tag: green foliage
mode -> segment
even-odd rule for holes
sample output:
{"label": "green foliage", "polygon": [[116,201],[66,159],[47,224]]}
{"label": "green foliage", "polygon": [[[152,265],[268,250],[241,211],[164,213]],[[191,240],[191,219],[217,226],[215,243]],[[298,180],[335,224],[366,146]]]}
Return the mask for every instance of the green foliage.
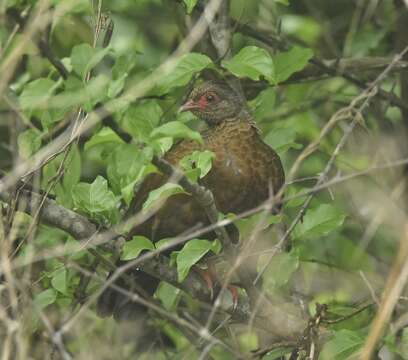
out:
{"label": "green foliage", "polygon": [[289,0],[274,0],[275,2],[286,6],[289,6]]}
{"label": "green foliage", "polygon": [[212,62],[210,58],[202,54],[194,53],[190,53],[182,56],[177,62],[175,69],[165,72],[164,76],[160,79],[156,86],[158,94],[164,94],[168,92],[175,87],[185,86],[191,79],[194,74],[212,65]]}
{"label": "green foliage", "polygon": [[165,201],[169,197],[176,194],[180,194],[185,193],[184,189],[180,185],[172,183],[166,183],[160,187],[150,192],[148,197],[143,206],[143,211],[147,212],[149,210],[155,206],[159,203]]}
{"label": "green foliage", "polygon": [[154,245],[150,240],[143,236],[134,236],[132,239],[126,242],[123,248],[121,256],[121,260],[129,260],[137,258],[142,251],[145,250],[154,250]]}
{"label": "green foliage", "polygon": [[273,114],[276,100],[276,90],[271,87],[263,91],[253,100],[249,103],[253,111],[254,117],[259,121],[264,118]]}
{"label": "green foliage", "polygon": [[166,310],[170,311],[174,311],[177,305],[179,298],[180,298],[181,290],[167,283],[163,282],[161,282],[157,290],[156,291],[155,295],[162,303]]}
{"label": "green foliage", "polygon": [[[262,277],[263,281],[263,285],[266,290],[273,294],[276,289],[281,287],[287,284],[291,277],[294,272],[298,269],[299,263],[299,257],[297,253],[293,251],[289,253],[283,253],[277,254],[273,256]],[[270,258],[268,255],[264,255],[264,257],[261,257],[258,263],[258,268],[263,269],[265,262]]]}
{"label": "green foliage", "polygon": [[67,295],[67,270],[63,267],[59,268],[61,269],[56,270],[52,277],[51,282],[52,287],[59,292],[63,294]]}
{"label": "green foliage", "polygon": [[[176,50],[195,25],[201,11],[198,1],[127,0],[102,2],[102,15],[109,14],[115,25],[109,47],[102,47],[107,24],[103,24],[94,40],[97,2],[53,0],[50,12],[44,10],[44,24],[30,21],[42,5],[36,0],[7,0],[2,7],[3,22],[0,26],[0,44],[3,68],[0,128],[0,174],[30,174],[21,179],[35,190],[45,192],[59,204],[84,215],[105,230],[121,233],[128,230],[126,212],[143,180],[151,173],[160,171],[151,162],[153,156],[162,157],[178,140],[185,139],[196,142],[196,151],[182,159],[179,165],[190,181],[198,182],[211,172],[215,154],[203,150],[204,138],[200,135],[205,125],[190,113],[176,113],[195,78],[239,78],[263,141],[280,155],[287,175],[302,150],[317,139],[329,120],[342,107],[347,106],[364,90],[346,77],[351,74],[362,83],[370,84],[385,67],[366,64],[380,60],[387,66],[398,51],[396,45],[405,37],[395,22],[402,12],[395,1],[379,2],[376,6],[360,8],[353,2],[315,0],[306,6],[301,2],[286,0],[254,1],[230,0],[233,37],[230,45],[231,57],[220,58],[207,34],[186,54],[184,46]],[[312,201],[288,238],[290,250],[284,249],[273,256],[262,277],[262,288],[271,298],[283,296],[288,301],[306,299],[304,308],[313,314],[316,302],[329,304],[328,317],[334,319],[354,314],[358,301],[371,299],[371,293],[361,281],[363,272],[376,292],[382,291],[385,275],[398,251],[396,235],[400,233],[398,193],[399,172],[392,169],[343,182],[313,193]],[[93,270],[95,259],[82,244],[54,226],[42,224],[42,212],[34,219],[18,211],[10,218],[14,206],[2,204],[3,214],[1,236],[10,241],[11,264],[18,294],[18,312],[22,303],[30,309],[30,299],[57,330],[73,314],[71,306],[79,301],[77,292],[82,272],[92,271],[84,297],[89,300],[101,287],[100,279],[110,270],[101,263]],[[74,358],[89,358],[99,346],[105,358],[153,358],[198,358],[205,355],[218,360],[235,359],[237,355],[219,344],[196,338],[200,352],[177,326],[150,309],[148,325],[165,334],[175,346],[171,349],[155,349],[141,356],[133,341],[127,343],[114,321],[96,319],[92,303],[85,316],[78,316],[76,326],[91,336],[74,336],[75,327],[64,329],[64,345]],[[340,121],[324,136],[287,185],[282,213],[277,215],[259,213],[239,219],[233,214],[219,214],[219,218],[234,219],[242,245],[259,229],[247,260],[252,274],[263,268],[285,232],[303,207],[305,195],[288,201],[291,197],[311,191],[344,133],[348,120]],[[370,168],[374,161],[391,161],[399,151],[399,143],[391,136],[406,133],[401,108],[381,99],[381,92],[388,91],[405,101],[399,64],[379,86],[377,94],[362,114],[368,131],[357,128],[337,155],[327,178],[341,176]],[[356,354],[364,343],[376,309],[372,307],[326,328],[333,336],[324,342],[320,359],[347,359]],[[174,251],[164,250],[182,283],[194,264],[205,263],[209,253],[219,254],[221,245],[204,234]],[[168,313],[184,319],[201,317],[202,303],[169,283],[162,282],[154,296]],[[251,351],[268,345],[254,328],[235,332],[235,327],[221,326],[216,317],[211,326],[215,338],[250,357]],[[162,249],[173,240],[135,236],[124,245],[119,260],[127,261],[138,258],[142,252]],[[141,216],[154,214],[160,204],[172,196],[190,196],[179,184],[169,183],[151,191],[143,205]],[[26,343],[38,345],[48,330],[35,313],[27,324],[23,310],[18,315],[18,328],[28,337]],[[408,358],[408,334],[403,328],[397,335],[387,328],[379,342],[402,358]],[[40,39],[47,41],[54,55],[66,68],[68,76],[61,76],[37,44]],[[79,139],[69,138],[73,131],[87,126],[107,109],[110,117],[87,129]],[[284,347],[270,352],[262,357],[271,360],[290,353],[292,349]],[[28,16],[26,26],[17,27],[10,10]],[[319,60],[338,68],[336,77],[310,60]],[[31,158],[42,149],[50,150],[41,167]],[[117,260],[104,245],[93,248],[112,262]],[[228,270],[230,264],[221,253],[215,267]],[[360,65],[350,70],[339,66],[341,58]],[[150,76],[149,91],[132,92]],[[254,28],[257,36],[251,36],[242,29],[248,26]],[[32,351],[31,357],[45,358],[50,355]],[[0,284],[1,295],[8,294],[9,289]],[[33,26],[36,30],[27,37],[25,32]],[[184,54],[173,63],[171,55]],[[24,209],[24,203],[17,203],[15,209]]]}
{"label": "green foliage", "polygon": [[365,341],[365,337],[362,335],[354,331],[344,330],[340,330],[334,334],[334,337],[326,343],[323,347],[322,352],[319,358],[323,360],[344,360],[349,359],[351,355],[356,353],[363,345]]}
{"label": "green foliage", "polygon": [[88,214],[93,219],[101,223],[105,224],[109,223],[113,224],[117,222],[118,218],[118,199],[110,189],[109,191],[107,180],[100,176],[98,176],[93,183],[79,183],[73,187],[72,192],[73,203],[75,208]]}
{"label": "green foliage", "polygon": [[242,334],[241,333],[238,340],[239,342],[240,347],[243,352],[247,352],[254,351],[259,348],[259,341],[256,332],[246,332]]}
{"label": "green foliage", "polygon": [[56,90],[57,84],[56,82],[50,79],[46,78],[41,78],[33,81],[27,84],[20,96],[20,105],[23,110],[30,110],[38,108],[47,108],[47,102],[50,98],[53,92]]}
{"label": "green foliage", "polygon": [[84,79],[87,73],[93,69],[107,54],[111,50],[108,48],[94,48],[90,45],[85,43],[86,44],[81,44],[74,47],[71,54],[71,63],[74,71]]}
{"label": "green foliage", "polygon": [[109,127],[102,127],[97,133],[93,135],[91,139],[86,142],[85,145],[84,149],[87,150],[95,146],[100,145],[105,145],[111,143],[123,144],[123,142],[121,138]]}
{"label": "green foliage", "polygon": [[304,239],[308,237],[313,236],[325,235],[342,225],[345,219],[345,215],[342,210],[337,208],[332,205],[328,204],[322,204],[315,208],[309,210],[305,216],[302,223],[297,226],[293,236],[298,239]]}
{"label": "green foliage", "polygon": [[296,138],[297,134],[295,129],[288,127],[284,127],[282,128],[276,128],[269,132],[265,137],[265,142],[278,152],[279,156],[283,154],[292,148],[295,149],[301,149],[302,145],[296,142]]}
{"label": "green foliage", "polygon": [[153,101],[147,101],[141,104],[137,105],[133,105],[129,107],[125,114],[122,122],[125,129],[136,139],[143,142],[148,142],[150,138],[152,131],[156,129],[159,124],[163,114],[163,112],[157,101],[151,100]]}
{"label": "green foliage", "polygon": [[286,34],[290,35],[294,35],[294,34],[302,40],[309,44],[314,44],[317,40],[323,31],[321,23],[313,17],[309,16],[298,15],[292,14],[285,14],[282,18],[282,29]]}
{"label": "green foliage", "polygon": [[206,150],[204,151],[195,151],[189,155],[183,158],[180,162],[180,164],[183,168],[187,177],[192,181],[197,181],[198,178],[202,178],[208,174],[211,169],[212,165],[212,161],[216,155],[213,152]]}
{"label": "green foliage", "polygon": [[129,205],[133,197],[134,189],[135,185],[141,181],[144,175],[154,170],[149,164],[150,159],[149,154],[132,144],[121,144],[114,149],[108,157],[107,162],[107,174],[109,182],[115,192],[120,194],[125,202]]}
{"label": "green foliage", "polygon": [[171,121],[164,124],[154,129],[151,134],[152,138],[165,137],[171,137],[175,139],[185,138],[197,141],[197,142],[202,143],[201,135],[197,132],[190,129],[186,125],[179,121]]}
{"label": "green foliage", "polygon": [[307,65],[308,61],[312,58],[313,54],[312,50],[307,48],[293,47],[290,51],[278,54],[273,58],[273,62],[275,67],[276,80],[275,78],[276,83],[280,83],[286,80],[293,74],[303,69]]}
{"label": "green foliage", "polygon": [[28,158],[38,151],[41,146],[41,133],[38,131],[33,129],[29,129],[19,134],[18,138],[18,142],[19,154],[22,158]]}
{"label": "green foliage", "polygon": [[292,349],[288,348],[279,348],[268,352],[264,357],[263,355],[262,360],[280,360],[282,357],[283,356],[292,352]]}
{"label": "green foliage", "polygon": [[253,80],[258,80],[263,77],[272,83],[275,82],[275,74],[274,65],[271,57],[266,50],[255,46],[248,46],[243,49],[231,59],[227,61],[223,61],[223,66],[233,74],[239,77],[248,77]]}
{"label": "green foliage", "polygon": [[183,0],[185,4],[187,13],[190,14],[196,5],[197,1],[198,0]]}
{"label": "green foliage", "polygon": [[51,193],[55,193],[58,202],[63,205],[69,208],[73,207],[73,202],[71,192],[73,188],[80,180],[82,163],[80,151],[77,146],[72,146],[67,155],[63,154],[58,155],[55,159],[43,167],[43,185],[46,190],[52,182],[58,180],[55,175],[60,174],[60,179],[51,190]]}
{"label": "green foliage", "polygon": [[53,304],[56,301],[57,295],[56,291],[53,289],[47,289],[37,294],[34,298],[33,302],[40,310],[43,309],[49,305]]}
{"label": "green foliage", "polygon": [[178,253],[176,259],[178,275],[178,281],[181,282],[185,279],[189,272],[192,266],[197,263],[200,259],[210,251],[217,253],[219,250],[219,244],[215,241],[212,242],[207,240],[197,239],[189,240]]}
{"label": "green foliage", "polygon": [[112,69],[112,80],[109,85],[108,92],[107,94],[109,98],[115,98],[123,89],[125,85],[126,79],[128,78],[129,74],[136,64],[135,58],[129,54],[124,55],[120,55],[116,60],[114,65]]}

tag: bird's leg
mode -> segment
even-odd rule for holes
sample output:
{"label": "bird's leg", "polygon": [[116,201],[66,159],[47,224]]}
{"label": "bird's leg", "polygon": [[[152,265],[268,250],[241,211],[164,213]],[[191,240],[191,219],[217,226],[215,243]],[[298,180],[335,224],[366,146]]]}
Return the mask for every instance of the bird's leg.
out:
{"label": "bird's leg", "polygon": [[[214,293],[215,283],[221,284],[217,276],[214,262],[210,258],[207,261],[207,269],[200,268],[198,265],[194,267],[195,271],[198,272],[205,282],[210,292],[210,297],[212,301],[214,298]],[[233,308],[233,312],[237,307],[239,298],[238,287],[229,283],[225,288],[231,293]],[[216,287],[219,289],[219,286]]]}
{"label": "bird's leg", "polygon": [[198,266],[194,266],[194,270],[202,277],[206,284],[210,292],[210,299],[213,300],[214,296],[214,280],[216,280],[216,278],[214,266],[211,261],[209,261],[206,269],[201,268]]}
{"label": "bird's leg", "polygon": [[229,284],[227,287],[232,297],[232,302],[233,306],[232,311],[235,311],[238,305],[239,295],[238,291],[238,287],[234,285]]}

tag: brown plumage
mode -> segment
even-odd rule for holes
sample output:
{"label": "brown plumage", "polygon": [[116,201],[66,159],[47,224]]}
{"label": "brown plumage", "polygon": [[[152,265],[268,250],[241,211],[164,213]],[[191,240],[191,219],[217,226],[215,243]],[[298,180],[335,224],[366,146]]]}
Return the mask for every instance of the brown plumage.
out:
{"label": "brown plumage", "polygon": [[[272,190],[275,194],[284,184],[284,171],[278,155],[268,145],[264,143],[254,122],[243,101],[226,83],[207,82],[192,91],[180,111],[191,111],[208,124],[208,129],[202,133],[203,144],[190,140],[183,140],[175,144],[163,158],[176,167],[182,158],[197,150],[209,150],[215,153],[211,171],[202,179],[201,183],[213,192],[217,209],[224,213],[239,213],[256,207],[268,198]],[[207,224],[208,220],[204,211],[198,203],[190,196],[186,194],[178,194],[169,198],[157,213],[146,222],[132,229],[129,235],[144,235],[155,241],[162,238],[175,236],[186,231],[198,223]],[[165,175],[154,173],[146,178],[139,189],[131,206],[131,212],[136,213],[140,210],[150,191],[162,185],[169,179]],[[111,309],[106,312],[99,312],[106,315],[116,311]]]}

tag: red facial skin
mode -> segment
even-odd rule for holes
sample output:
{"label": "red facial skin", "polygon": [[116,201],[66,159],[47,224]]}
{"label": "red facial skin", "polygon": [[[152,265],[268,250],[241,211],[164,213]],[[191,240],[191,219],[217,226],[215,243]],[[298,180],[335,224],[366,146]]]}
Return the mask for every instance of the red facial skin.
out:
{"label": "red facial skin", "polygon": [[202,96],[199,100],[197,104],[200,109],[204,109],[206,108],[208,104],[207,100],[205,96]]}
{"label": "red facial skin", "polygon": [[207,96],[209,95],[204,95],[200,97],[198,101],[190,100],[189,100],[184,104],[180,107],[179,112],[191,111],[192,110],[196,109],[203,110],[207,107],[209,103],[207,99]]}

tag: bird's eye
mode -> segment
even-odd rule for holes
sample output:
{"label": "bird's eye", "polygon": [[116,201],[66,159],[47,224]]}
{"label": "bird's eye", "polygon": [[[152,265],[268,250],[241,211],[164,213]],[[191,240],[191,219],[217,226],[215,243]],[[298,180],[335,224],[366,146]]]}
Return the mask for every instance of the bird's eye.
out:
{"label": "bird's eye", "polygon": [[213,95],[209,94],[210,95],[206,95],[206,99],[209,103],[210,102],[214,101],[215,97]]}

